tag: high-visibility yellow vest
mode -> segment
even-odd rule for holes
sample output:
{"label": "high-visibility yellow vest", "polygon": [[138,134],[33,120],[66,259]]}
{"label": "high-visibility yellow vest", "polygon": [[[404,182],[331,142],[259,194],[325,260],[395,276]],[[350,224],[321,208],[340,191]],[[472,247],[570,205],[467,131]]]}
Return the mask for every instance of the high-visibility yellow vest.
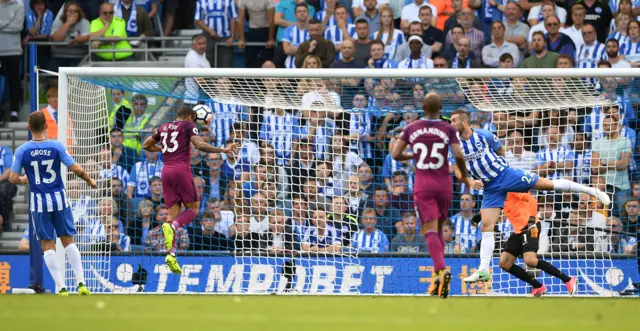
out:
{"label": "high-visibility yellow vest", "polygon": [[[127,38],[126,25],[126,21],[118,17],[114,17],[109,27],[104,35],[105,38],[114,37]],[[106,60],[120,60],[132,56],[134,52],[96,52],[96,56]],[[90,26],[90,33],[99,31],[105,26],[100,17],[91,21]],[[119,40],[115,45],[115,49],[132,49],[132,47],[128,41],[124,40]],[[98,47],[98,49],[113,49],[114,47],[111,42],[105,42]]]}
{"label": "high-visibility yellow vest", "polygon": [[111,112],[109,116],[109,124],[110,128],[113,128],[115,124],[115,118],[118,111],[123,106],[129,109],[131,109],[131,114],[129,118],[133,117],[134,116],[132,107],[128,100],[126,100],[123,95],[122,101],[119,104],[115,105]]}
{"label": "high-visibility yellow vest", "polygon": [[149,120],[149,115],[144,114],[138,117],[132,114],[127,121],[123,129],[123,136],[124,138],[123,145],[135,149],[139,154],[141,151],[142,142],[141,140],[140,133],[135,131],[142,131]]}

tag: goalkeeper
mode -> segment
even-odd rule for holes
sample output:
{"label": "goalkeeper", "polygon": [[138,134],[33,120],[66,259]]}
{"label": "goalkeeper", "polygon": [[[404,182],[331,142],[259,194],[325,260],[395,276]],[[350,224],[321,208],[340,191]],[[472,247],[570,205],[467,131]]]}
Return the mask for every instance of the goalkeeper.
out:
{"label": "goalkeeper", "polygon": [[566,285],[569,295],[573,295],[577,289],[577,279],[566,275],[551,264],[537,257],[537,253],[541,226],[537,214],[537,200],[529,193],[517,193],[509,192],[505,201],[504,215],[512,224],[514,231],[508,239],[501,254],[499,264],[501,268],[512,275],[529,284],[533,287],[532,294],[535,296],[542,296],[547,290],[546,286],[540,283],[522,268],[514,263],[518,256],[522,255],[527,266],[539,269],[549,274],[562,280]]}

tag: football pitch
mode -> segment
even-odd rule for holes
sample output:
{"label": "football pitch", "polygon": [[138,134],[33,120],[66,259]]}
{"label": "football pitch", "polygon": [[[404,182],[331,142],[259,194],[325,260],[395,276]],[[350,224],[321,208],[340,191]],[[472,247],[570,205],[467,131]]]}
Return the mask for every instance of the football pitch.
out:
{"label": "football pitch", "polygon": [[636,329],[640,321],[640,299],[540,298],[483,298],[453,297],[446,300],[429,297],[369,297],[283,296],[247,296],[103,295],[59,297],[52,295],[1,295],[0,300],[0,325],[3,330],[97,330],[148,331],[171,330],[177,331],[198,330],[258,330],[263,331],[278,330],[321,331],[356,330],[370,331],[375,330],[397,331],[406,330],[506,330],[511,331],[534,330],[582,330],[625,330]]}

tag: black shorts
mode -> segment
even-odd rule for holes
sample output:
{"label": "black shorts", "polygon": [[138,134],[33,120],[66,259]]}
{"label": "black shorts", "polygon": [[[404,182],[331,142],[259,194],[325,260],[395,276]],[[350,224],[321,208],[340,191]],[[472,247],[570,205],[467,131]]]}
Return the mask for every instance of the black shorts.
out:
{"label": "black shorts", "polygon": [[178,6],[178,0],[165,0],[163,4],[163,9],[165,13],[174,14]]}
{"label": "black shorts", "polygon": [[[516,257],[520,256],[527,252],[537,252],[539,245],[539,238],[531,238],[526,231],[519,234],[512,233],[506,242],[503,251],[508,253]],[[541,223],[539,222],[535,225],[537,226],[539,235],[541,234]]]}

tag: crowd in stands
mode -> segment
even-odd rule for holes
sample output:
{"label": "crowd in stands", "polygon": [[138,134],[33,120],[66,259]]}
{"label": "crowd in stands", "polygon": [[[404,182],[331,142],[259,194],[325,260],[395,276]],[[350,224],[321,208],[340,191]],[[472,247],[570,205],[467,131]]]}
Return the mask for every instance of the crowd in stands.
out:
{"label": "crowd in stands", "polygon": [[[195,224],[177,232],[179,250],[221,250],[252,249],[274,251],[337,252],[341,251],[418,253],[427,251],[412,197],[415,164],[393,160],[388,153],[405,126],[421,117],[421,102],[425,92],[436,91],[443,94],[448,107],[472,110],[472,127],[493,131],[505,149],[509,164],[551,178],[567,178],[597,187],[612,194],[613,206],[608,210],[585,195],[555,195],[537,191],[542,227],[541,252],[601,252],[637,254],[639,175],[636,169],[640,147],[637,137],[637,92],[632,81],[623,79],[585,79],[576,84],[617,102],[614,106],[484,113],[475,110],[455,81],[421,80],[361,80],[351,77],[321,83],[300,81],[293,92],[303,100],[300,110],[243,107],[214,100],[207,103],[215,112],[210,127],[201,129],[199,134],[216,147],[237,141],[243,145],[238,155],[191,153],[195,184],[201,194],[201,209]],[[369,70],[380,68],[430,69],[465,68],[627,68],[640,66],[640,7],[628,0],[605,2],[594,0],[553,2],[481,0],[202,0],[190,1],[194,6],[192,23],[203,31],[194,37],[185,68],[233,67],[234,43],[245,52],[245,68],[351,68]],[[142,151],[138,131],[149,127],[146,96],[129,96],[115,88],[111,92],[110,145],[85,167],[109,181],[109,196],[81,195],[71,196],[81,232],[98,241],[109,241],[116,250],[163,251],[161,226],[168,214],[162,198],[162,156]],[[78,6],[68,2],[60,19],[50,19],[37,1],[32,1],[29,34],[36,38],[49,35],[53,40],[73,40],[78,44],[97,36],[119,37],[150,34],[159,27],[145,23],[152,14],[160,15],[157,7],[130,6],[131,0],[99,5],[98,17],[91,17]],[[482,192],[457,184],[449,222],[445,226],[446,251],[453,254],[477,252],[480,233],[469,222],[480,206]],[[497,80],[482,86],[492,98],[514,97],[527,92],[526,82]],[[342,108],[360,110],[346,114],[312,110],[316,89],[328,91]],[[194,106],[201,92],[196,80],[186,79],[185,106]],[[262,82],[266,94],[292,87],[276,80]],[[215,80],[216,95],[231,94],[231,80]],[[511,234],[510,223],[504,219],[498,226],[498,244]],[[127,60],[132,54],[103,52],[103,59]],[[131,29],[132,17],[137,17],[137,30]],[[42,30],[47,23],[59,29]],[[70,182],[69,193],[79,183]]]}

